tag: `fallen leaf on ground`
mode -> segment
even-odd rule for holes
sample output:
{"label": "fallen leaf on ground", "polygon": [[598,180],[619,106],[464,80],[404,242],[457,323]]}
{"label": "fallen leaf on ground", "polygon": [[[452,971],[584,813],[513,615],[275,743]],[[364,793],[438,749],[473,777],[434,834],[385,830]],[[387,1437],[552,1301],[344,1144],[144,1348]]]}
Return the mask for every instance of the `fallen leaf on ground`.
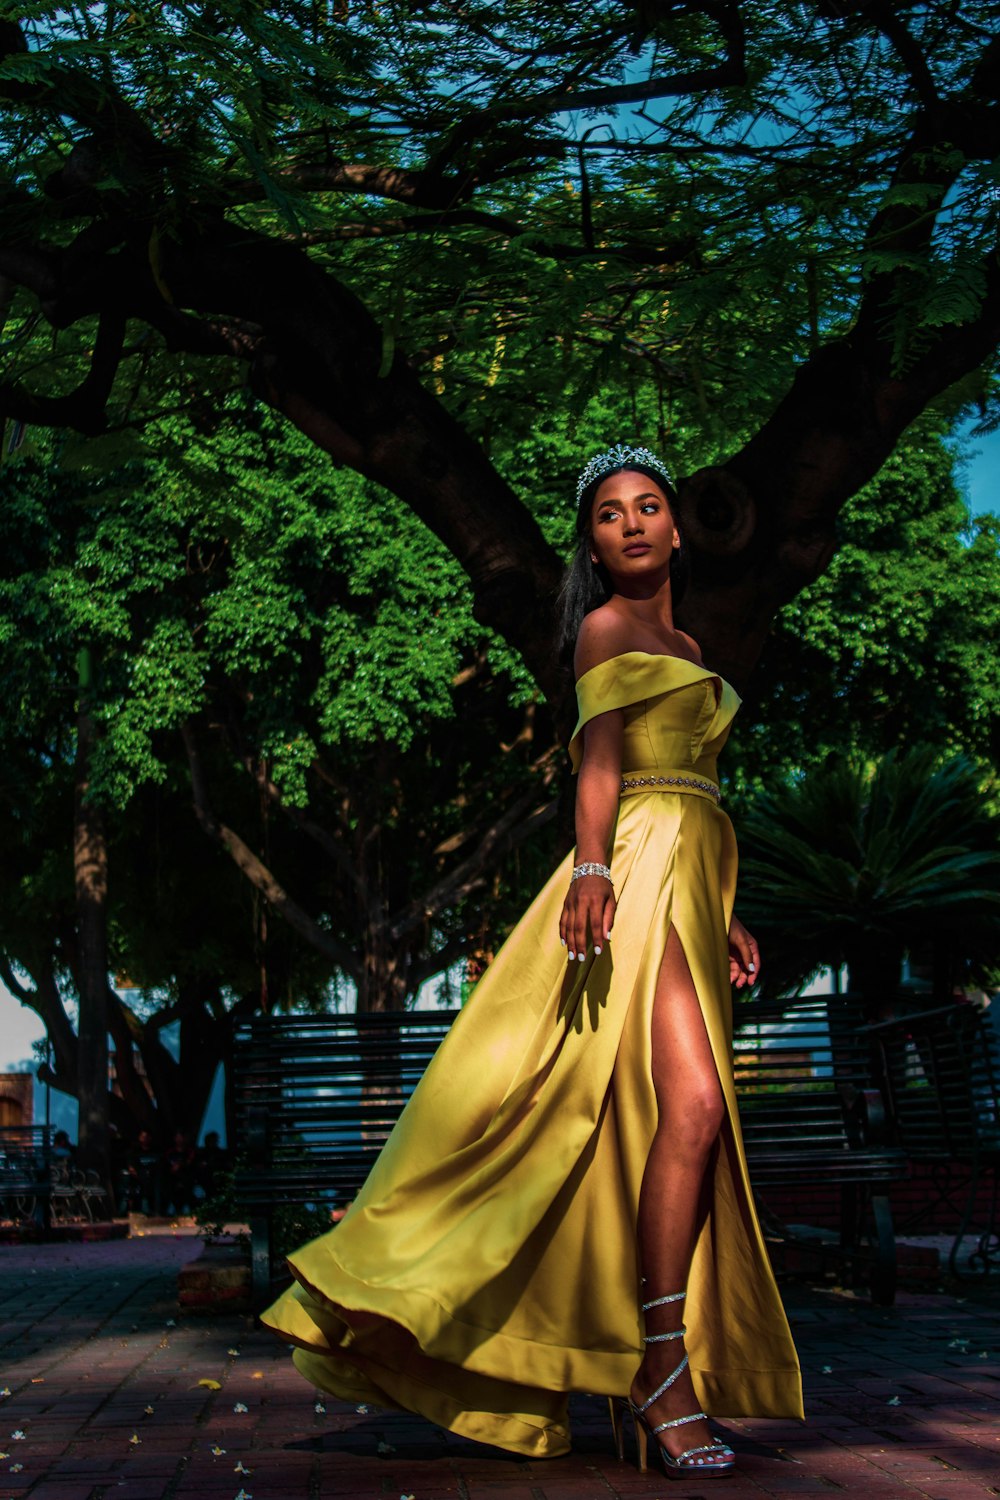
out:
{"label": "fallen leaf on ground", "polygon": [[210,1451],[216,1456],[223,1456],[228,1451],[224,1448],[214,1444]]}
{"label": "fallen leaf on ground", "polygon": [[898,1396],[894,1396],[885,1403],[890,1406],[898,1406],[902,1399]]}
{"label": "fallen leaf on ground", "polygon": [[197,1385],[213,1391],[221,1389],[221,1383],[211,1378],[203,1378],[198,1380]]}
{"label": "fallen leaf on ground", "polygon": [[133,1433],[128,1441],[132,1445],[139,1445],[142,1441],[135,1432]]}
{"label": "fallen leaf on ground", "polygon": [[320,1401],[314,1404],[314,1412],[317,1414],[325,1414],[327,1408]]}
{"label": "fallen leaf on ground", "polygon": [[144,1409],[144,1415],[149,1416],[154,1414],[154,1407],[151,1405],[147,1405]]}
{"label": "fallen leaf on ground", "polygon": [[377,1452],[380,1454],[385,1454],[394,1453],[396,1450],[394,1446],[384,1441],[379,1441],[377,1448]]}
{"label": "fallen leaf on ground", "polygon": [[252,1470],[244,1466],[241,1459],[234,1466],[234,1472],[249,1476],[252,1472]]}
{"label": "fallen leaf on ground", "polygon": [[236,1402],[233,1407],[233,1411],[240,1414],[248,1412],[248,1408],[243,1402]]}

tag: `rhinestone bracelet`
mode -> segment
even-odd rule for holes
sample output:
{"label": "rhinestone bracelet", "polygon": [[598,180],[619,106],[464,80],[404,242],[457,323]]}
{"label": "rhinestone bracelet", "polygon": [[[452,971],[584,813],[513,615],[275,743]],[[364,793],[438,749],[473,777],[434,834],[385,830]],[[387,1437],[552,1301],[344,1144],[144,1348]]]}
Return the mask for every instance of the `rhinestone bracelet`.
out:
{"label": "rhinestone bracelet", "polygon": [[611,881],[611,872],[608,866],[600,863],[588,862],[574,867],[571,879],[575,880],[588,875],[598,875]]}

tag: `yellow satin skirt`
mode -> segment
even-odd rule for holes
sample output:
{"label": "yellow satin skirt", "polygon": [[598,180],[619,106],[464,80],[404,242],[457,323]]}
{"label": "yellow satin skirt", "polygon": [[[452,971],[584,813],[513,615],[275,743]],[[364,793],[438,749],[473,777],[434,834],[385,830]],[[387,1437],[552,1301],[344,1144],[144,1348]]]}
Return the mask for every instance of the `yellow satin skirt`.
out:
{"label": "yellow satin skirt", "polygon": [[728,1107],[714,1170],[710,1210],[694,1251],[685,1316],[691,1369],[698,1400],[710,1415],[802,1416],[798,1361],[752,1205],[733,1089],[727,935],[736,877],[736,848],[729,820],[708,796],[654,791],[623,798],[612,856],[619,904],[612,939],[599,957],[570,963],[557,933],[572,860],[560,866],[511,935],[428,1068],[363,1189],[340,1224],[289,1258],[296,1281],[262,1319],[295,1348],[295,1362],[306,1379],[343,1399],[408,1409],[461,1434],[537,1458],[568,1450],[567,1392],[625,1394],[643,1353],[636,1229],[639,1192],[658,1113],[651,1078],[651,1006],[667,935],[673,923],[687,955]]}

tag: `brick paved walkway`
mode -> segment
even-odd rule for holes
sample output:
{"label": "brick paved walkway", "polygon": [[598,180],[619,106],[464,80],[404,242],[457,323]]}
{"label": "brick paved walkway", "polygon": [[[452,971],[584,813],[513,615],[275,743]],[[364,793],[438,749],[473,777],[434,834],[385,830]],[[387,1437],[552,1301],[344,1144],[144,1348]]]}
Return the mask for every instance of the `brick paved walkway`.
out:
{"label": "brick paved walkway", "polygon": [[971,1500],[1000,1493],[1000,1299],[980,1290],[961,1300],[942,1295],[906,1294],[888,1311],[826,1292],[792,1289],[787,1299],[805,1370],[808,1424],[738,1421],[725,1424],[739,1456],[740,1475],[724,1484],[669,1482],[657,1472],[644,1477],[611,1456],[602,1403],[583,1397],[574,1403],[575,1453],[564,1459],[534,1463],[453,1438],[414,1418],[319,1401],[294,1371],[283,1347],[245,1319],[181,1320],[175,1310],[175,1271],[198,1251],[197,1240],[160,1236],[117,1243],[0,1249],[0,1500],[238,1500],[315,1500],[326,1497],[456,1500],[609,1500],[648,1496],[683,1500],[716,1493],[731,1500],[848,1490],[865,1500]]}

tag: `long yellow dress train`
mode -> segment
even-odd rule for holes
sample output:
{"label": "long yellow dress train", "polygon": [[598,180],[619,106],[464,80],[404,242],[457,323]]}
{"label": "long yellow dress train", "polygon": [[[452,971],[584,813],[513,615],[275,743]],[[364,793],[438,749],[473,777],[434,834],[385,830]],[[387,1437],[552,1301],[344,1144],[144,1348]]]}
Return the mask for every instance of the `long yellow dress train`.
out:
{"label": "long yellow dress train", "polygon": [[685,1316],[691,1370],[698,1400],[710,1415],[802,1416],[799,1366],[753,1207],[732,1084],[732,1029],[727,937],[738,859],[731,824],[715,801],[716,763],[740,699],[716,674],[677,658],[630,651],[590,670],[578,682],[580,718],[569,752],[578,770],[583,724],[613,707],[625,710],[624,788],[610,860],[618,904],[613,936],[599,957],[569,962],[557,932],[573,858],[563,861],[512,933],[433,1059],[363,1188],[340,1224],[289,1258],[296,1281],[262,1320],[296,1347],[295,1362],[308,1381],[347,1400],[402,1407],[467,1436],[539,1458],[568,1450],[567,1392],[625,1394],[642,1355],[636,1233],[639,1191],[658,1112],[651,1079],[651,1005],[670,925],[676,927],[695,983],[728,1109],[710,1186],[710,1209],[694,1250]]}

